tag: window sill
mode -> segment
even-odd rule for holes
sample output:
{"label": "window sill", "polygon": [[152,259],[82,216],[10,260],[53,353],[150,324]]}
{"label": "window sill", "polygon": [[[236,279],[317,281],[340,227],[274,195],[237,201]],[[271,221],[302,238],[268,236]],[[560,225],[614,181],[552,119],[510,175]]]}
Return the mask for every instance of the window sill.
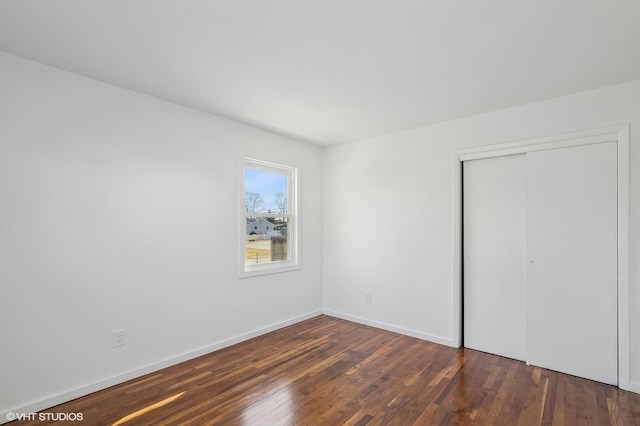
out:
{"label": "window sill", "polygon": [[244,270],[239,273],[239,278],[247,278],[266,275],[293,271],[302,269],[301,268],[300,264],[289,262],[284,262],[276,266],[277,265],[262,265],[254,266]]}

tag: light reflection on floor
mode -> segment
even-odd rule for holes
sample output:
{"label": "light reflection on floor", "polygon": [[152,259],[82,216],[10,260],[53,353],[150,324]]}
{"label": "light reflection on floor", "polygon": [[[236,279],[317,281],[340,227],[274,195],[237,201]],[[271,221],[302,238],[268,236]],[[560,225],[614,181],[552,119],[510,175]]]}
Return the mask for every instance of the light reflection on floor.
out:
{"label": "light reflection on floor", "polygon": [[184,391],[170,397],[152,404],[128,415],[122,418],[115,422],[112,426],[118,426],[145,414],[151,411],[161,407],[170,403],[182,396],[185,392]]}
{"label": "light reflection on floor", "polygon": [[242,417],[242,424],[248,426],[291,426],[295,424],[293,414],[295,407],[291,388],[289,384],[283,384],[280,389],[276,390],[271,394],[266,397],[259,400],[243,410]]}

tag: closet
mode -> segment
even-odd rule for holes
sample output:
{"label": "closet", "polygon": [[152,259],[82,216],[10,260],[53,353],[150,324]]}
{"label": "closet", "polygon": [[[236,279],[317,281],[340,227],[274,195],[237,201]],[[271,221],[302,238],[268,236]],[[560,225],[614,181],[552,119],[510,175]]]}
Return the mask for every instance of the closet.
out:
{"label": "closet", "polygon": [[525,361],[530,364],[606,383],[617,384],[617,308],[617,142],[603,142],[463,161],[463,340],[466,347]]}

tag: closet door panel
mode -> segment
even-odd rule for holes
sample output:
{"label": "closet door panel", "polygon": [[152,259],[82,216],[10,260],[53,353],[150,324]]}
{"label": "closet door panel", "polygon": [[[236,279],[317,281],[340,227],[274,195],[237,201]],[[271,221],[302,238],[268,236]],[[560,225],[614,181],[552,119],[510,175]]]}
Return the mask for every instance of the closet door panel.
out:
{"label": "closet door panel", "polygon": [[463,211],[464,307],[463,312],[464,346],[470,348],[521,360],[526,357],[525,318],[526,277],[525,232],[526,203],[525,190],[525,156],[522,154],[468,161],[463,163]]}
{"label": "closet door panel", "polygon": [[526,153],[527,185],[527,363],[611,384],[617,384],[617,149],[614,142]]}

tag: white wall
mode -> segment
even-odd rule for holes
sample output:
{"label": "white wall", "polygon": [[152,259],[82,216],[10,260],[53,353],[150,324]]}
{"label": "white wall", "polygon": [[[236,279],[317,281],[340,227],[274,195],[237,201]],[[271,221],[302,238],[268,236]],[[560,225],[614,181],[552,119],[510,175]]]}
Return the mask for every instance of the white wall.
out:
{"label": "white wall", "polygon": [[[8,410],[44,408],[73,397],[179,359],[181,355],[192,356],[320,312],[322,297],[322,150],[317,147],[8,55],[0,52],[0,375],[0,421]],[[239,166],[242,154],[301,167],[302,217],[302,270],[239,280],[237,275]],[[126,346],[112,349],[111,332],[126,328]]]}
{"label": "white wall", "polygon": [[[453,240],[452,159],[454,150],[622,124],[631,122],[630,165],[630,230],[631,354],[631,379],[635,390],[640,392],[640,80],[630,83],[499,111],[325,149],[324,162],[324,304],[325,312],[447,344],[452,344]],[[363,291],[372,291],[372,304],[363,303]]]}

